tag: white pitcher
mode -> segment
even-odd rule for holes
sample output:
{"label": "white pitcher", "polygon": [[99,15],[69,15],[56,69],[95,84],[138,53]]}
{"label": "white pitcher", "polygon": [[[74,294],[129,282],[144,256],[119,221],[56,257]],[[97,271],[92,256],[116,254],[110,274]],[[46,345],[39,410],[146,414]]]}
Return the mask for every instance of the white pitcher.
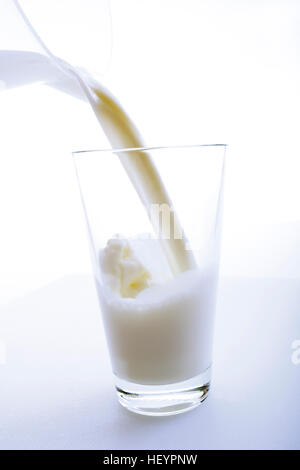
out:
{"label": "white pitcher", "polygon": [[[89,74],[99,77],[103,77],[110,61],[111,51],[111,21],[109,0],[1,0],[0,8],[0,90],[34,83],[44,83],[79,98],[85,99],[78,82],[68,73],[68,63],[88,70]],[[58,57],[64,57],[63,61]]]}

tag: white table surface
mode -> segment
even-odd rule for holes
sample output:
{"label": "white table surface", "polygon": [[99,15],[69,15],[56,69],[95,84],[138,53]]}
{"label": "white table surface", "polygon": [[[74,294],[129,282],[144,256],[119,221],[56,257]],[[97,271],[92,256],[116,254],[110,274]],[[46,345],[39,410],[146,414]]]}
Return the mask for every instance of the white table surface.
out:
{"label": "white table surface", "polygon": [[188,413],[166,418],[152,418],[131,414],[119,405],[114,392],[109,362],[93,281],[87,275],[64,278],[1,307],[0,324],[0,340],[6,349],[6,363],[0,365],[0,449],[240,449],[296,449],[300,449],[300,367],[291,362],[293,340],[300,339],[300,281],[229,279],[221,281],[216,326],[213,382],[210,396],[202,406]]}

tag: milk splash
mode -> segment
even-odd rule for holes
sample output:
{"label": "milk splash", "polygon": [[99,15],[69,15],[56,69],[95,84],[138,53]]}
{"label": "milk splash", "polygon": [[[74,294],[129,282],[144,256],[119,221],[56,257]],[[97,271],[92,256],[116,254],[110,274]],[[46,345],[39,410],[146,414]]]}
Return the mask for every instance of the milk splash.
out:
{"label": "milk splash", "polygon": [[[2,84],[7,87],[34,82],[44,82],[61,90],[77,97],[81,95],[89,102],[99,122],[113,149],[134,149],[129,152],[116,152],[136,192],[144,207],[156,234],[159,238],[167,261],[174,276],[197,266],[192,251],[185,249],[188,245],[184,232],[172,204],[171,200],[156,168],[149,152],[140,150],[145,146],[137,128],[111,92],[86,72],[53,55],[38,35],[24,14],[17,0],[15,5],[27,26],[45,54],[22,51],[0,51],[0,58],[4,72],[1,78]],[[170,220],[169,224],[172,228],[172,233],[166,228],[159,211],[153,211],[153,207],[170,207]]]}

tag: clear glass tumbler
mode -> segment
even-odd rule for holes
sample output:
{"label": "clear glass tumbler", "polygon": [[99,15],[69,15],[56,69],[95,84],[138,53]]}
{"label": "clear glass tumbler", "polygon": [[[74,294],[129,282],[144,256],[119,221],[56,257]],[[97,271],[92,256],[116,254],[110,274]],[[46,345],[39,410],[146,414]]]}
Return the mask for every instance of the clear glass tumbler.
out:
{"label": "clear glass tumbler", "polygon": [[[137,413],[155,416],[177,414],[194,408],[205,400],[209,392],[212,357],[213,328],[217,290],[225,144],[172,147],[82,151],[73,153],[87,224],[96,284],[119,402],[126,408]],[[157,181],[152,184],[149,171],[141,180],[126,165],[134,158],[148,159],[150,155],[168,194],[168,203],[163,203]],[[171,267],[170,259],[172,255],[183,262],[177,271]]]}

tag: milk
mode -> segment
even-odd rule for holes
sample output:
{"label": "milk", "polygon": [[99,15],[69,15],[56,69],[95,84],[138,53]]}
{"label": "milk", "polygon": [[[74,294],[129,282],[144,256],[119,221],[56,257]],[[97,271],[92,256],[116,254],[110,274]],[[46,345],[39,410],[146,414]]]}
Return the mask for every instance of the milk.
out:
{"label": "milk", "polygon": [[[161,247],[159,258],[164,257],[171,274],[162,280],[153,274],[154,270],[143,265],[139,255],[128,261],[133,270],[126,273],[134,279],[119,293],[114,291],[104,272],[100,254],[98,261],[103,275],[96,279],[98,293],[101,306],[114,374],[120,378],[135,383],[153,385],[181,382],[204,372],[211,365],[211,351],[213,320],[215,305],[216,269],[209,266],[198,269],[193,253],[186,249],[187,241],[175,211],[170,211],[170,222],[174,229],[169,238],[164,236],[164,228],[158,218],[151,218],[154,230],[159,236],[157,242]],[[138,149],[144,146],[139,132],[113,95],[100,84],[76,69],[60,61],[66,69],[66,76],[72,76],[79,84],[97,117],[113,148],[131,148],[136,150],[129,152],[116,152],[149,217],[153,204],[172,206],[169,196],[149,153]],[[149,251],[149,246],[145,246],[145,251]],[[65,81],[64,90],[68,89]]]}
{"label": "milk", "polygon": [[147,385],[161,385],[185,381],[202,373],[212,364],[211,351],[216,292],[216,274],[213,269],[206,268],[202,270],[191,270],[181,274],[163,284],[144,289],[136,298],[123,298],[112,295],[110,290],[97,279],[97,287],[111,360],[114,374],[119,378],[130,382]]}
{"label": "milk", "polygon": [[74,72],[88,98],[91,105],[112,147],[116,149],[136,149],[135,151],[125,152],[116,152],[148,215],[155,231],[159,236],[170,267],[174,275],[196,267],[196,263],[192,252],[186,249],[187,241],[182,227],[174,210],[170,210],[170,224],[173,233],[166,233],[158,212],[152,211],[153,205],[166,206],[173,209],[172,203],[149,152],[137,150],[144,146],[140,135],[134,124],[113,95],[99,83],[86,76],[78,75],[78,71]]}
{"label": "milk", "polygon": [[[123,285],[120,292],[111,290],[111,279],[104,275],[101,279],[96,279],[97,287],[114,374],[120,379],[143,385],[161,385],[182,382],[201,374],[211,365],[213,323],[215,306],[216,276],[215,268],[203,267],[201,271],[197,268],[193,253],[186,248],[187,241],[175,212],[170,212],[171,226],[175,227],[168,240],[164,238],[164,229],[158,218],[151,221],[162,245],[163,251],[159,256],[165,256],[173,278],[156,284],[156,278],[151,276],[151,269],[141,263],[142,254],[123,259],[126,269],[121,270],[122,278],[130,278],[131,284]],[[99,84],[86,82],[82,84],[98,119],[112,146],[116,148],[140,148],[143,144],[137,129],[113,96]],[[137,150],[133,152],[119,152],[119,158],[148,214],[152,204],[173,206],[149,153]],[[120,259],[112,257],[112,266],[114,274]],[[149,252],[153,247],[145,240],[144,251]],[[175,238],[175,233],[181,233],[181,238]],[[100,268],[104,271],[99,253]],[[153,253],[153,259],[160,259]]]}
{"label": "milk", "polygon": [[[100,254],[99,258],[101,277],[96,279],[97,288],[113,370],[118,378],[131,382],[146,385],[172,384],[190,379],[204,372],[211,364],[211,349],[216,293],[216,268],[212,266],[187,271],[169,279],[157,279],[156,273],[163,269],[163,260],[158,255],[160,248],[157,240],[134,240],[116,239],[108,242],[107,246]],[[129,289],[131,281],[133,288]],[[123,283],[125,278],[125,289]]]}
{"label": "milk", "polygon": [[[33,82],[44,82],[76,97],[82,97],[89,102],[99,122],[113,149],[138,149],[145,146],[135,125],[109,90],[83,71],[56,57],[49,58],[38,53],[19,51],[0,51],[0,61],[4,69],[3,82],[7,88]],[[170,225],[172,229],[171,237],[165,230],[158,212],[152,211],[153,205],[166,206],[173,209],[172,202],[149,153],[137,150],[130,152],[116,152],[150,219],[154,230],[159,237],[170,268],[174,275],[197,266],[192,252],[185,249],[188,243],[182,227],[174,210],[170,211]]]}

